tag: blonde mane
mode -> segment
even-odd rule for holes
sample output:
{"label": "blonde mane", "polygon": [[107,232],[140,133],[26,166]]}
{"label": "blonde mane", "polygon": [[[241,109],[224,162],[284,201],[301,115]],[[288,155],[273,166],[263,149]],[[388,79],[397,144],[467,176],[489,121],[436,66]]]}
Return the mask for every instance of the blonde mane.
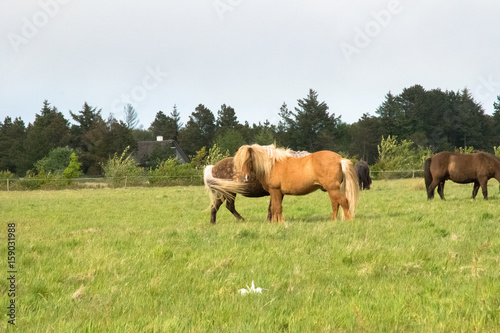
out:
{"label": "blonde mane", "polygon": [[257,178],[267,177],[270,173],[275,163],[282,161],[289,157],[295,157],[292,150],[281,148],[276,148],[275,145],[261,146],[257,144],[246,145],[239,148],[234,157],[234,169],[236,174],[241,174],[242,170],[244,164],[251,155],[253,167],[253,172],[256,174]]}

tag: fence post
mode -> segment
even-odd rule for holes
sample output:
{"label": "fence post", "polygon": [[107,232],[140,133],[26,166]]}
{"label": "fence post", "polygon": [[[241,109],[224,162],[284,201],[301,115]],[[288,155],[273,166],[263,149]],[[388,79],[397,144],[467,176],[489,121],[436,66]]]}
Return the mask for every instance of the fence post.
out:
{"label": "fence post", "polygon": [[415,170],[412,170],[412,178],[415,178]]}
{"label": "fence post", "polygon": [[127,186],[127,176],[125,176],[125,187],[124,187],[126,190]]}
{"label": "fence post", "polygon": [[7,191],[11,190],[10,189],[10,187],[9,184],[10,186],[9,182],[9,178],[7,178]]}

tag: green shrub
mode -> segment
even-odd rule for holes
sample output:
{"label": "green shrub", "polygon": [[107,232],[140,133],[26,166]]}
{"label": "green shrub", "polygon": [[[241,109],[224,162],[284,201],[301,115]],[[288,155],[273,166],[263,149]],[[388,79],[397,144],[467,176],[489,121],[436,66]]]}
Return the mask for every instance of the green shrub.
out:
{"label": "green shrub", "polygon": [[7,190],[7,180],[9,180],[9,189],[11,186],[10,180],[11,180],[15,178],[15,174],[7,170],[5,171],[0,171],[0,190]]}
{"label": "green shrub", "polygon": [[51,172],[47,172],[43,169],[42,169],[37,173],[32,170],[29,170],[24,178],[19,180],[15,182],[15,189],[24,190],[35,190],[42,189],[46,190],[57,189],[61,189],[65,187],[66,183],[61,176]]}
{"label": "green shrub", "polygon": [[463,147],[455,148],[455,153],[464,154],[472,154],[474,151],[474,147],[472,146],[465,146],[467,147]]}
{"label": "green shrub", "polygon": [[130,186],[139,185],[141,182],[140,178],[143,174],[143,169],[137,166],[137,164],[130,154],[127,155],[129,148],[128,146],[119,157],[117,153],[105,163],[101,164],[108,184],[111,187],[115,187]]}
{"label": "green shrub", "polygon": [[63,172],[62,177],[68,180],[68,183],[70,183],[72,179],[81,177],[83,173],[80,169],[82,163],[78,162],[78,158],[75,153],[71,153],[70,160],[69,164]]}
{"label": "green shrub", "polygon": [[229,150],[227,150],[223,153],[217,144],[214,144],[209,150],[205,166],[208,165],[214,165],[218,162],[230,156]]}
{"label": "green shrub", "polygon": [[43,171],[46,172],[50,172],[54,174],[62,174],[65,169],[70,161],[70,155],[74,154],[74,150],[68,147],[59,147],[50,151],[47,156],[39,160],[35,164],[35,170],[39,173]]}
{"label": "green shrub", "polygon": [[12,179],[16,176],[13,173],[7,170],[5,171],[0,171],[0,180],[3,180]]}
{"label": "green shrub", "polygon": [[[423,169],[424,163],[427,158],[431,156],[431,152],[430,148],[424,148],[415,144],[410,140],[406,140],[398,141],[397,136],[388,136],[386,140],[383,136],[381,142],[378,146],[379,158],[375,165],[372,166],[372,171],[375,171],[375,178],[382,178],[386,179],[393,178],[401,178],[412,177],[414,174],[412,170],[419,170]],[[390,171],[379,177],[377,171]]]}
{"label": "green shrub", "polygon": [[190,156],[191,163],[190,161],[190,163],[193,168],[198,169],[202,169],[206,164],[207,155],[206,146],[204,146],[199,150],[197,151],[195,155]]}
{"label": "green shrub", "polygon": [[226,150],[223,154],[220,148],[217,144],[214,144],[207,153],[205,146],[200,149],[194,156],[190,156],[191,160],[191,167],[198,169],[202,169],[206,166],[215,164],[221,160],[230,156],[229,151],[230,150]]}
{"label": "green shrub", "polygon": [[495,146],[494,147],[494,152],[495,156],[496,156],[500,158],[500,145],[499,147]]}
{"label": "green shrub", "polygon": [[183,185],[203,185],[202,174],[202,170],[195,169],[189,164],[180,164],[176,159],[169,159],[159,164],[157,168],[149,171],[149,182],[151,185],[160,186]]}

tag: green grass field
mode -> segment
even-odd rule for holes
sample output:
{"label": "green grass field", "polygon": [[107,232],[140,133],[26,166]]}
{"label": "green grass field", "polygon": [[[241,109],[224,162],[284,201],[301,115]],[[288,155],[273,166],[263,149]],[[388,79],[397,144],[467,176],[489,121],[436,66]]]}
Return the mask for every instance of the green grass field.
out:
{"label": "green grass field", "polygon": [[[140,188],[17,192],[0,192],[1,246],[0,257],[1,331],[40,332],[476,332],[500,332],[500,197],[497,181],[490,180],[490,201],[470,199],[472,185],[445,184],[446,201],[427,201],[422,180],[375,181],[372,190],[361,192],[355,220],[330,222],[331,207],[327,194],[320,191],[301,197],[284,197],[285,224],[266,223],[268,198],[251,199],[238,197],[235,205],[247,222],[239,222],[224,208],[219,212],[217,226],[209,224],[208,197],[203,187]],[[14,222],[16,226],[16,327],[8,324],[7,225]],[[264,289],[261,294],[242,295],[237,291],[252,283]]]}

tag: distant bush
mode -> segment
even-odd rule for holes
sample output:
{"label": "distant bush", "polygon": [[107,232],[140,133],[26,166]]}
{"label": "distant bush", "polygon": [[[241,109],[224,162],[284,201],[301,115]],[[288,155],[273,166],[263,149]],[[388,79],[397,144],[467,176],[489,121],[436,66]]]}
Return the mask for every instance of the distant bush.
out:
{"label": "distant bush", "polygon": [[82,164],[82,163],[78,162],[78,158],[75,153],[71,153],[70,160],[69,164],[63,172],[61,177],[65,178],[70,183],[72,178],[73,179],[81,177],[83,173],[80,169]]}
{"label": "distant bush", "polygon": [[467,147],[463,147],[455,148],[455,153],[462,154],[472,154],[474,151],[474,147],[472,146],[465,146]]}
{"label": "distant bush", "polygon": [[37,173],[43,172],[47,173],[58,174],[62,174],[65,169],[68,165],[70,161],[70,155],[74,154],[74,150],[68,147],[59,147],[50,151],[47,156],[37,161],[34,166]]}
{"label": "distant bush", "polygon": [[225,150],[224,152],[220,149],[218,145],[214,144],[209,150],[205,165],[214,165],[218,162],[230,156],[229,150]]}
{"label": "distant bush", "polygon": [[494,148],[494,152],[495,156],[499,157],[500,159],[500,145],[499,147],[495,146]]}
{"label": "distant bush", "polygon": [[29,170],[24,178],[20,179],[15,182],[15,189],[24,190],[33,190],[42,189],[49,190],[60,189],[64,188],[67,183],[63,179],[61,176],[51,172],[46,172],[42,169],[41,171],[37,173],[32,170]]}
{"label": "distant bush", "polygon": [[205,145],[200,150],[196,152],[196,155],[190,157],[191,159],[191,166],[196,169],[202,169],[206,166],[215,164],[221,160],[230,156],[228,149],[223,153],[218,145],[214,144],[207,153]]}
{"label": "distant bush", "polygon": [[3,180],[12,179],[16,176],[13,173],[7,170],[5,171],[0,171],[0,180]]}
{"label": "distant bush", "polygon": [[7,180],[11,180],[15,178],[15,174],[7,170],[5,171],[0,171],[0,190],[6,190],[7,188]]}
{"label": "distant bush", "polygon": [[119,157],[117,153],[105,163],[101,164],[108,184],[111,187],[122,187],[128,185],[132,186],[137,185],[141,183],[139,177],[143,175],[143,169],[137,166],[137,164],[130,154],[127,155],[129,148],[128,146]]}
{"label": "distant bush", "polygon": [[160,164],[156,169],[150,170],[148,178],[150,185],[160,186],[179,185],[203,185],[202,174],[203,170],[198,170],[194,168],[189,164],[180,164],[176,159],[168,159]]}
{"label": "distant bush", "polygon": [[[418,170],[423,169],[425,160],[432,155],[430,148],[424,148],[415,144],[410,140],[406,140],[398,141],[397,136],[389,136],[385,139],[383,137],[379,146],[378,144],[379,157],[378,161],[372,166],[372,171],[401,171]],[[392,178],[413,177],[413,172],[404,172],[400,174],[396,172],[384,173],[383,178]]]}

